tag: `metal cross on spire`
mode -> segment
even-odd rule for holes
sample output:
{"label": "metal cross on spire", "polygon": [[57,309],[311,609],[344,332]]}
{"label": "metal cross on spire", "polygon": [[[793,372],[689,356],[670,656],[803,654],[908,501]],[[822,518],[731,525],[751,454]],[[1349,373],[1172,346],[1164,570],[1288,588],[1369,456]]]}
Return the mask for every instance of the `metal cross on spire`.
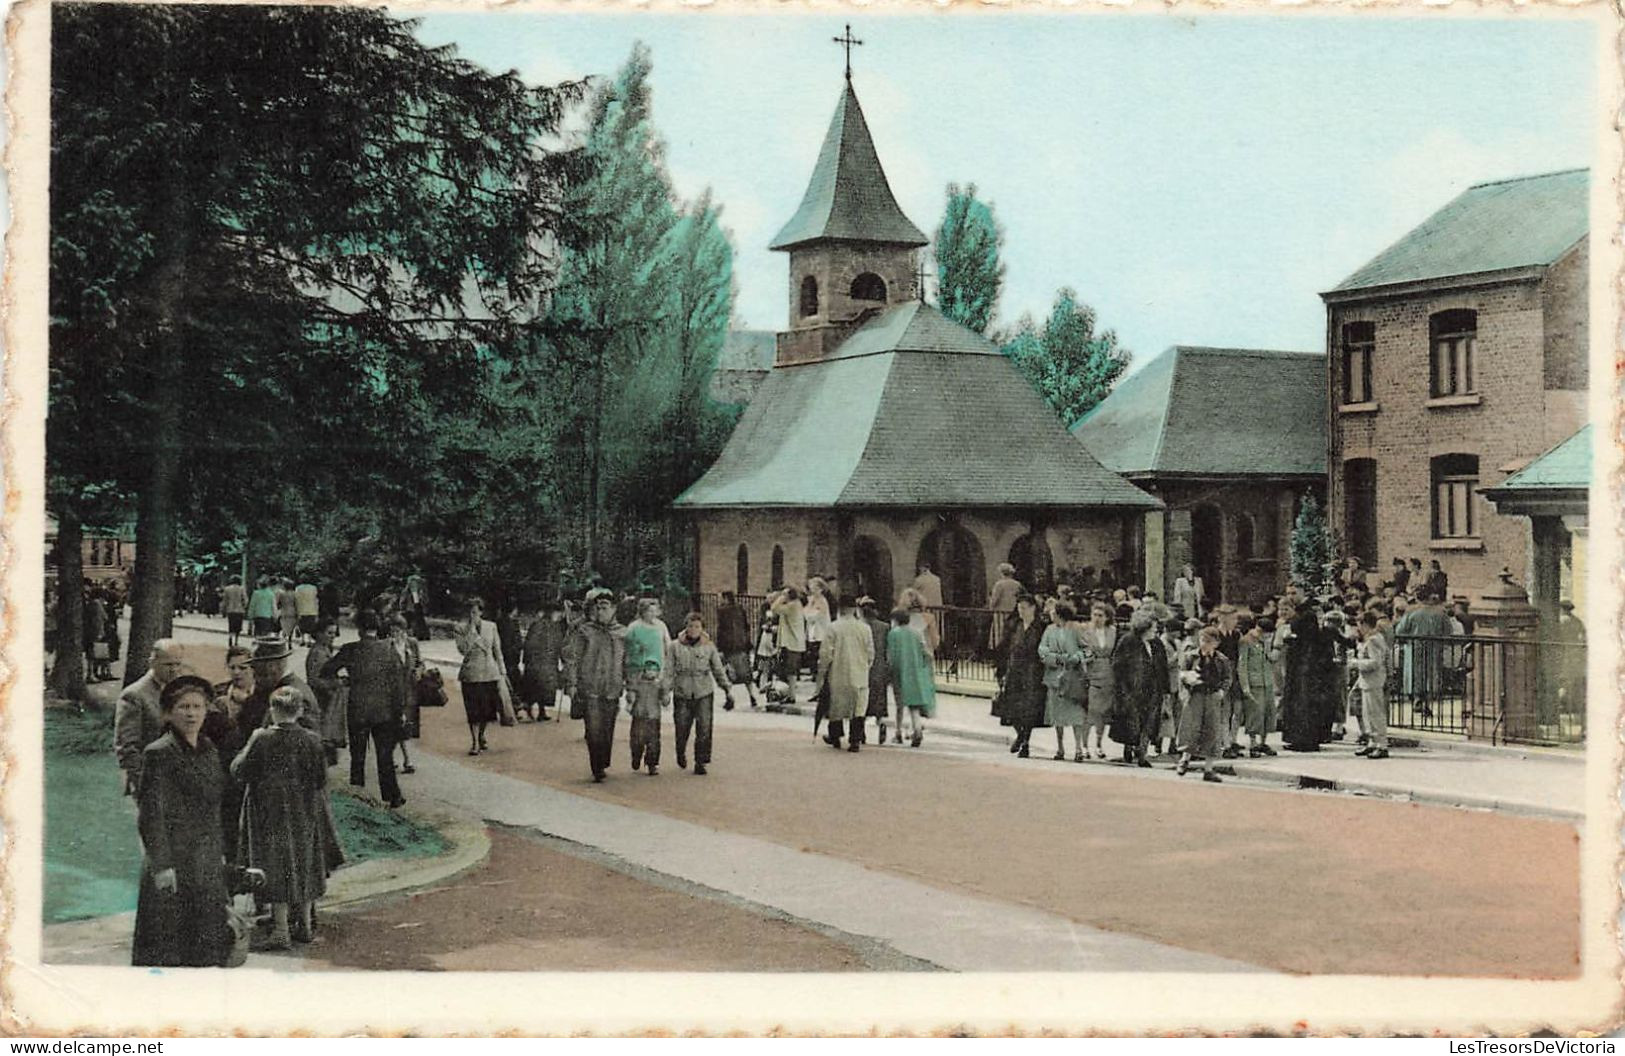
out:
{"label": "metal cross on spire", "polygon": [[850,24],[846,24],[844,36],[832,38],[833,42],[843,45],[846,56],[845,78],[850,81],[852,76],[851,59],[851,50],[853,46],[860,46],[865,42],[852,36]]}

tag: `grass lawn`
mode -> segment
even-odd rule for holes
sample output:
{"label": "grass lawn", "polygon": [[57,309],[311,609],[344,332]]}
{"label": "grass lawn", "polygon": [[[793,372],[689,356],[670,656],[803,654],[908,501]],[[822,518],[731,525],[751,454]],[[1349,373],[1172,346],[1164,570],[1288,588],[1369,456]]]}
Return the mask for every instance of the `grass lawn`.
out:
{"label": "grass lawn", "polygon": [[[81,715],[67,709],[52,708],[45,711],[45,851],[44,921],[49,924],[134,910],[141,858],[134,801],[122,795],[122,777],[112,758],[111,712],[88,711]],[[429,857],[444,853],[448,844],[437,831],[340,791],[330,794],[335,818],[349,863],[378,858]]]}

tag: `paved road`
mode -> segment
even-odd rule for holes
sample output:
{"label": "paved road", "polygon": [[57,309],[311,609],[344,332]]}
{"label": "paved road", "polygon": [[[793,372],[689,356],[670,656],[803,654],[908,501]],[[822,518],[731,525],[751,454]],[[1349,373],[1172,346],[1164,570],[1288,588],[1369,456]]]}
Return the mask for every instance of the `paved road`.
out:
{"label": "paved road", "polygon": [[[407,797],[429,797],[503,822],[576,840],[633,863],[843,931],[874,937],[913,957],[952,969],[1245,967],[1292,972],[1564,976],[1574,973],[1578,952],[1577,833],[1559,822],[1295,791],[1234,780],[1218,787],[1158,770],[1014,759],[995,743],[929,736],[925,747],[835,753],[812,739],[810,719],[736,712],[721,715],[713,773],[701,779],[674,767],[668,723],[665,766],[659,778],[626,772],[626,722],[618,730],[617,766],[604,786],[589,783],[579,723],[529,724],[491,731],[493,752],[471,760],[456,692],[450,707],[426,714],[420,773],[405,779]],[[182,630],[203,659],[220,646],[218,636]]]}

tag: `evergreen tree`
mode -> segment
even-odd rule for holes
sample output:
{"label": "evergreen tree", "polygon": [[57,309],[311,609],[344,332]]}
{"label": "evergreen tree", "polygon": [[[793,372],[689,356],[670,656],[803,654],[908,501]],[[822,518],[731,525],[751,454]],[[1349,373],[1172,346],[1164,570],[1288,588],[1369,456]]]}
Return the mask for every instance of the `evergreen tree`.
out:
{"label": "evergreen tree", "polygon": [[151,642],[169,631],[177,542],[186,521],[200,518],[252,539],[303,519],[309,533],[327,496],[370,507],[375,516],[417,497],[422,449],[435,444],[445,418],[488,405],[486,349],[516,341],[532,300],[549,286],[560,236],[559,194],[570,159],[545,148],[574,89],[531,89],[512,75],[494,76],[414,37],[412,25],[375,9],[138,5],[63,5],[52,10],[51,431],[47,441],[53,503],[82,523],[77,497],[91,484],[113,485],[135,495],[138,540],[127,678],[137,677]]}
{"label": "evergreen tree", "polygon": [[1096,331],[1095,311],[1079,301],[1073,289],[1063,288],[1058,294],[1050,315],[1040,330],[1029,316],[1023,318],[1014,333],[1003,340],[1001,349],[1046,398],[1064,423],[1070,426],[1105,398],[1131,361],[1131,353],[1119,345],[1114,330]]}
{"label": "evergreen tree", "polygon": [[970,184],[963,191],[956,184],[948,184],[945,214],[936,234],[935,253],[937,268],[939,309],[950,318],[980,333],[985,332],[995,316],[1004,274],[1000,253],[1003,242],[1003,232],[994,219],[991,204],[976,198],[976,185]]}
{"label": "evergreen tree", "polygon": [[575,482],[562,483],[561,492],[573,498],[572,564],[621,577],[630,576],[670,549],[668,503],[715,458],[734,416],[711,403],[707,392],[732,311],[732,250],[708,193],[686,206],[677,199],[665,166],[663,145],[653,125],[649,49],[638,43],[614,79],[600,86],[593,96],[583,155],[583,176],[565,200],[580,235],[576,246],[566,251],[545,328],[560,363],[561,418],[571,423],[561,450],[574,450]]}
{"label": "evergreen tree", "polygon": [[1316,597],[1330,592],[1335,581],[1336,557],[1333,541],[1323,510],[1313,494],[1305,493],[1293,529],[1290,542],[1291,574],[1292,580],[1307,596]]}

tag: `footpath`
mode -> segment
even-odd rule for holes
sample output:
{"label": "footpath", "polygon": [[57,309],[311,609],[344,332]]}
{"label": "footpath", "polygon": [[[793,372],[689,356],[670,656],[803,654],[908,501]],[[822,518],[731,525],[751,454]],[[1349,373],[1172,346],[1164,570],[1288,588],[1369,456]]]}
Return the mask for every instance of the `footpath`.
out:
{"label": "footpath", "polygon": [[[1227,761],[1219,772],[1238,778],[1306,789],[1393,798],[1440,806],[1501,811],[1579,823],[1584,813],[1585,759],[1581,751],[1498,746],[1396,730],[1391,734],[1400,744],[1389,759],[1372,761],[1356,755],[1354,734],[1315,753],[1280,752],[1278,756]],[[1013,734],[990,714],[990,701],[972,686],[939,682],[937,716],[928,723],[931,737],[948,736],[972,744],[1007,747]],[[453,677],[460,660],[453,643],[443,638],[420,643],[423,657]],[[194,615],[176,618],[176,629],[225,634],[224,618]],[[1046,758],[1053,753],[1053,731],[1040,730],[1033,736],[1033,756]],[[1106,761],[1084,764],[1120,766],[1121,747],[1108,740]],[[811,718],[813,708],[809,702],[781,710]],[[806,702],[812,687],[804,681],[798,687],[798,698]],[[1161,769],[1172,766],[1171,758],[1156,762]]]}

